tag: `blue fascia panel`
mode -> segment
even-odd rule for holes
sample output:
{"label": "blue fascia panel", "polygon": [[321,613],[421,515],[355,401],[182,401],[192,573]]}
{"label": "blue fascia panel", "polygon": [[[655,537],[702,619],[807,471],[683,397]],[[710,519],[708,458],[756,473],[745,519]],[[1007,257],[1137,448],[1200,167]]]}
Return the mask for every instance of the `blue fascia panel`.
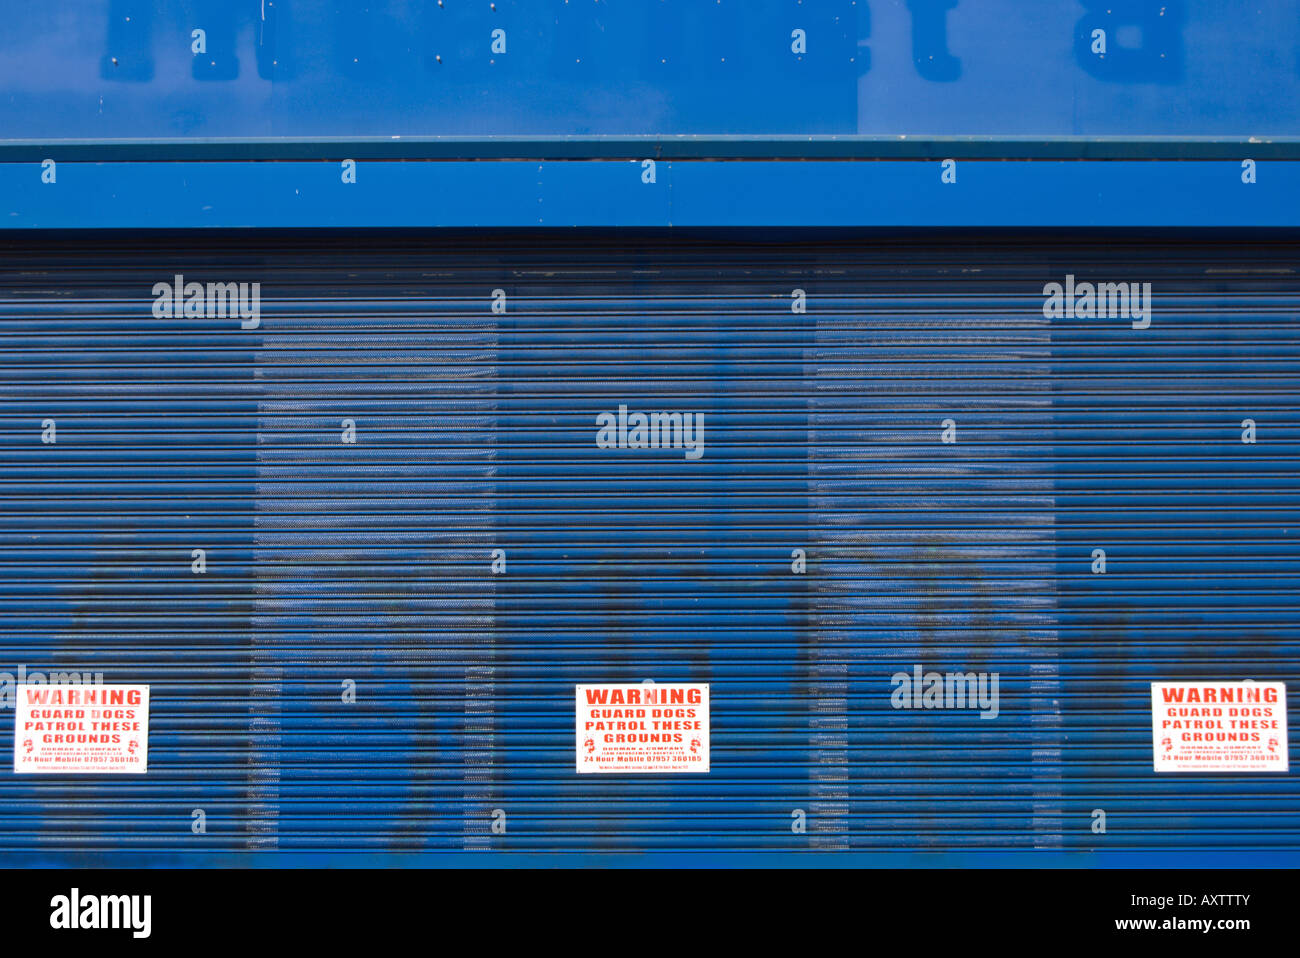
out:
{"label": "blue fascia panel", "polygon": [[628,0],[618,3],[518,0],[483,3],[233,3],[226,0],[45,0],[38,4],[7,3],[0,69],[0,137],[48,140],[461,137],[680,135],[892,136],[1099,137],[1294,137],[1300,134],[1299,10],[1293,0],[722,0]]}
{"label": "blue fascia panel", "polygon": [[1300,161],[1257,161],[1251,183],[1241,160],[1186,161],[956,160],[946,183],[942,160],[846,161],[658,161],[652,171],[644,161],[625,160],[357,161],[355,183],[344,182],[342,164],[334,161],[228,162],[59,162],[52,171],[36,162],[0,163],[0,229],[216,228],[633,227],[1292,227],[1300,225]]}

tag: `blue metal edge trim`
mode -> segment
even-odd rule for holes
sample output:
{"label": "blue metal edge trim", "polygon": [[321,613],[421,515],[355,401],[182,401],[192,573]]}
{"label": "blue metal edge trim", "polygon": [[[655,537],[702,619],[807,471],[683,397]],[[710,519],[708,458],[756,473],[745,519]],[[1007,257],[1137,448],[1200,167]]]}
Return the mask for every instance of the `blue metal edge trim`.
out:
{"label": "blue metal edge trim", "polygon": [[344,158],[398,160],[515,160],[656,159],[843,160],[972,159],[1190,160],[1237,159],[1300,160],[1300,136],[1164,137],[904,136],[814,135],[802,136],[651,135],[645,136],[492,136],[245,138],[0,139],[0,162],[38,162],[48,157],[70,162],[122,162],[340,160]]}
{"label": "blue metal edge trim", "polygon": [[1049,850],[920,852],[851,851],[601,853],[597,852],[520,852],[496,850],[398,853],[365,851],[151,852],[146,851],[55,853],[48,851],[0,853],[0,868],[166,868],[189,867],[247,868],[499,868],[947,868],[1154,869],[1208,868],[1291,869],[1300,866],[1300,849],[1257,852],[1218,850],[1083,851],[1073,852]]}

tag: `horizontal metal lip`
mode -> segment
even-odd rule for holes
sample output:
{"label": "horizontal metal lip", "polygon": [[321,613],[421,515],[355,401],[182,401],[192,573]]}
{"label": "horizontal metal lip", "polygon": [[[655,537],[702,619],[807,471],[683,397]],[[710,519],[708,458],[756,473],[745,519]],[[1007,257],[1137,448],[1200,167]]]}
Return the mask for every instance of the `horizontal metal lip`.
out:
{"label": "horizontal metal lip", "polygon": [[602,160],[828,160],[867,161],[959,158],[993,160],[1029,159],[1088,160],[1300,160],[1300,136],[1179,137],[1055,136],[963,136],[827,134],[766,136],[689,135],[570,136],[450,136],[268,137],[60,139],[17,138],[0,139],[0,162],[36,162],[48,158],[69,162],[285,161],[363,159],[377,160],[510,161]]}

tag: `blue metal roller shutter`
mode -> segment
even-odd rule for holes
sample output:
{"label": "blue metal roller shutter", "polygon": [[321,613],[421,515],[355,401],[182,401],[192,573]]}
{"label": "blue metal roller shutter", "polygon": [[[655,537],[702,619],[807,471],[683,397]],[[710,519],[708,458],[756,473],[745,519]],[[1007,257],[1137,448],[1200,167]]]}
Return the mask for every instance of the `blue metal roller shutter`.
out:
{"label": "blue metal roller shutter", "polygon": [[[193,863],[231,854],[315,852],[839,850],[843,851],[1300,849],[1300,793],[1293,775],[1156,775],[1152,770],[1148,682],[1169,678],[1297,680],[1300,328],[1295,244],[1119,237],[800,237],[574,234],[476,236],[238,235],[7,239],[0,275],[0,625],[6,669],[86,671],[152,686],[150,769],[146,776],[2,776],[0,848],[10,860],[111,861],[124,850]],[[573,769],[573,684],[649,680],[712,683],[712,772],[696,776],[577,776]],[[150,288],[180,272],[188,280],[261,282],[261,327],[246,331],[227,319],[153,319]],[[922,668],[998,672],[1000,715],[891,709],[891,674]],[[1065,277],[1153,283],[1153,324],[1044,318],[1042,286]],[[594,417],[619,407],[703,412],[706,452],[598,450]],[[44,419],[57,420],[57,445],[39,441]],[[194,548],[207,550],[207,574],[190,572]],[[1244,418],[1258,422],[1259,442],[1242,444]],[[505,550],[507,573],[492,575],[492,549]],[[1090,830],[1095,808],[1108,812],[1106,835]],[[1107,551],[1107,574],[1090,571],[1095,548]],[[957,443],[939,441],[943,420],[954,420]],[[344,419],[355,421],[357,443],[340,442]],[[807,573],[791,572],[794,549],[806,551]],[[807,313],[792,312],[793,290],[806,291]]]}

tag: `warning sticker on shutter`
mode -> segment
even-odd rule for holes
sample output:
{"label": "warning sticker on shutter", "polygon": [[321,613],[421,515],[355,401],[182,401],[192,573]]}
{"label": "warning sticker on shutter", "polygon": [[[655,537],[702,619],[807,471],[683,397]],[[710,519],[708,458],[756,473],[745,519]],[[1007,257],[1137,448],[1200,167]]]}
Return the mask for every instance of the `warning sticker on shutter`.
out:
{"label": "warning sticker on shutter", "polygon": [[1216,682],[1155,682],[1151,683],[1154,766],[1155,772],[1225,772],[1288,771],[1288,748],[1284,682],[1256,682],[1248,680]]}
{"label": "warning sticker on shutter", "polygon": [[576,766],[579,773],[684,773],[709,771],[709,684],[656,684],[576,685]]}
{"label": "warning sticker on shutter", "polygon": [[149,685],[21,685],[16,689],[14,767],[15,773],[65,773],[70,774],[143,773],[147,771]]}

